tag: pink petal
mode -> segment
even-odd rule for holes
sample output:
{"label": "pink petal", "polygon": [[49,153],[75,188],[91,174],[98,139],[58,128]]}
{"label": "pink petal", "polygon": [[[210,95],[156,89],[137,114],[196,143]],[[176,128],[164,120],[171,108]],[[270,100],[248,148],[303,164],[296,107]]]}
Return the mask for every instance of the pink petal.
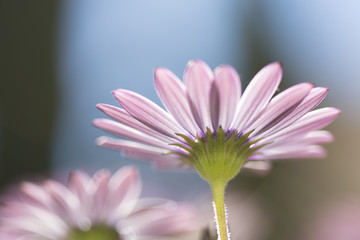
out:
{"label": "pink petal", "polygon": [[212,125],[210,117],[209,101],[211,85],[214,79],[213,73],[207,64],[199,60],[194,60],[189,62],[185,70],[184,75],[184,80],[188,96],[189,103],[195,120],[199,127],[205,133],[208,126],[212,131]]}
{"label": "pink petal", "polygon": [[282,140],[276,141],[274,143],[264,146],[264,149],[272,148],[282,145],[280,146],[303,145],[310,145],[327,143],[332,142],[334,138],[332,134],[328,131],[322,130],[318,130],[320,131],[312,131],[301,137],[297,135],[293,136],[294,137],[283,138]]}
{"label": "pink petal", "polygon": [[[140,226],[139,230],[140,234],[153,236],[160,235],[170,235],[178,233],[183,233],[197,229],[196,216],[194,210],[190,206],[181,204],[174,209],[170,209],[164,205],[164,209],[159,209],[156,214],[158,215],[156,219],[152,219],[154,215],[154,212],[148,212],[149,216],[148,217],[150,221]],[[145,215],[145,211],[141,214]],[[147,218],[147,216],[142,217]]]}
{"label": "pink petal", "polygon": [[72,171],[74,172],[70,172],[68,179],[67,185],[68,189],[74,193],[78,198],[80,200],[83,211],[85,213],[88,211],[92,211],[91,207],[92,199],[91,199],[93,196],[89,190],[89,184],[91,180],[90,176],[84,172],[80,171]]}
{"label": "pink petal", "polygon": [[[116,139],[110,137],[104,136],[97,138],[96,143],[99,147],[100,146],[116,150],[124,151],[126,155],[131,155],[131,151],[125,151],[131,149],[134,148],[144,149],[148,154],[152,153],[151,155],[155,154],[157,157],[167,153],[168,152],[172,150],[169,147],[168,149],[160,148],[153,146],[145,144],[135,142],[131,141]],[[129,149],[127,148],[130,147]]]}
{"label": "pink petal", "polygon": [[173,115],[175,120],[194,137],[200,132],[192,114],[189,104],[187,100],[186,92],[185,87],[181,81],[170,71],[164,68],[156,68],[155,71],[154,81],[155,85],[158,95],[168,112],[169,112]]}
{"label": "pink petal", "polygon": [[109,217],[108,215],[108,221],[116,223],[119,219],[126,216],[132,212],[136,204],[141,192],[141,187],[142,185],[138,173],[137,169],[133,167],[123,167],[115,173],[110,180],[109,184],[109,188],[111,195],[110,201],[108,203],[113,211]]}
{"label": "pink petal", "polygon": [[328,91],[328,89],[326,88],[319,87],[315,88],[313,88],[310,92],[298,106],[291,112],[280,121],[272,127],[259,135],[257,137],[261,138],[264,137],[268,136],[275,132],[280,130],[290,125],[296,121],[304,115],[316,107],[325,97]]}
{"label": "pink petal", "polygon": [[[195,211],[190,205],[186,204],[177,204],[172,201],[164,201],[166,200],[159,201],[158,205],[152,204],[153,199],[142,199],[139,206],[137,208],[127,219],[130,226],[136,224],[139,230],[139,234],[149,236],[163,235],[167,235],[179,233],[183,233],[189,231],[197,229],[197,223],[196,218]],[[147,204],[146,201],[150,201],[150,204]]]}
{"label": "pink petal", "polygon": [[[19,204],[18,206],[12,206],[18,208],[17,211],[23,211],[23,209],[19,209],[26,207],[27,212],[23,212],[21,216],[11,217],[6,220],[6,226],[0,226],[3,227],[8,227],[8,230],[12,230],[15,234],[28,235],[34,234],[39,240],[39,235],[46,239],[62,239],[69,229],[66,223],[56,214],[54,214],[50,211],[34,207],[35,206]],[[29,239],[16,236],[18,238],[10,238],[19,240],[22,239]]]}
{"label": "pink petal", "polygon": [[328,131],[322,130],[318,130],[320,131],[314,131],[310,132],[303,137],[298,143],[300,144],[300,143],[309,145],[318,144],[328,143],[333,141],[334,139],[334,137],[332,133]]}
{"label": "pink petal", "polygon": [[322,108],[308,113],[291,125],[265,138],[258,142],[258,144],[274,141],[279,141],[283,139],[288,138],[295,136],[301,136],[311,131],[317,130],[322,128],[334,121],[336,117],[340,114],[340,110],[333,108]]}
{"label": "pink petal", "polygon": [[171,149],[166,149],[158,148],[143,144],[130,141],[115,139],[108,137],[101,137],[97,139],[97,145],[123,152],[125,156],[133,159],[150,161],[151,162],[161,169],[189,168],[175,155],[166,155]]}
{"label": "pink petal", "polygon": [[278,87],[280,83],[282,75],[282,68],[280,63],[276,62],[268,65],[263,68],[257,73],[249,84],[239,102],[231,128],[237,130],[241,131],[245,125],[257,116],[266,106],[271,98],[274,94]]}
{"label": "pink petal", "polygon": [[113,175],[109,183],[109,189],[116,198],[116,202],[122,202],[133,201],[138,199],[141,192],[141,186],[142,186],[138,171],[135,167],[129,166],[125,166],[120,169],[115,173]]}
{"label": "pink petal", "polygon": [[271,160],[282,159],[303,158],[322,158],[326,156],[326,152],[324,148],[320,146],[316,145],[305,146],[305,148],[302,144],[301,146],[283,147],[275,148],[270,150],[270,149],[265,151],[261,151],[262,155],[256,155],[254,160]]}
{"label": "pink petal", "polygon": [[49,194],[42,187],[32,183],[28,182],[25,182],[21,184],[20,189],[25,201],[29,201],[32,204],[37,205],[44,208],[50,208],[51,206],[51,200]]}
{"label": "pink petal", "polygon": [[172,138],[181,140],[182,139],[175,134],[177,133],[184,133],[184,131],[167,112],[151,101],[140,95],[136,93],[127,90],[119,89],[113,92],[115,97],[123,108],[136,119],[145,125],[160,133],[164,135]]}
{"label": "pink petal", "polygon": [[117,122],[107,119],[96,119],[93,121],[93,125],[106,131],[119,136],[122,137],[136,141],[160,147],[166,147],[167,145],[163,142],[142,132]]}
{"label": "pink petal", "polygon": [[153,137],[157,138],[162,141],[169,143],[173,142],[173,138],[170,138],[148,127],[135,119],[124,110],[110,105],[104,104],[98,104],[96,107],[112,118],[121,123],[125,125],[140,131]]}
{"label": "pink petal", "polygon": [[265,175],[270,172],[272,168],[272,164],[268,161],[252,161],[252,159],[248,159],[251,160],[246,162],[245,163],[242,168],[250,170],[256,173],[261,175]]}
{"label": "pink petal", "polygon": [[221,125],[224,130],[228,130],[233,119],[236,108],[241,95],[241,84],[239,75],[233,67],[227,65],[223,65],[216,68],[214,72],[215,76],[215,80],[212,85],[211,91],[210,102],[211,117],[213,124],[214,129],[217,130]]}
{"label": "pink petal", "polygon": [[109,214],[109,211],[107,203],[108,193],[108,185],[111,175],[109,171],[104,169],[97,171],[94,175],[92,179],[92,181],[95,187],[94,202],[93,209],[94,207],[93,212],[96,213],[96,220],[104,220],[106,219],[106,215]]}
{"label": "pink petal", "polygon": [[301,102],[308,94],[311,89],[312,89],[313,85],[309,83],[302,83],[289,88],[282,92],[272,99],[266,107],[259,116],[253,123],[246,127],[245,133],[255,129],[255,131],[250,135],[252,136],[256,135],[258,132],[262,132],[270,128],[280,121],[286,117],[289,112],[293,111],[296,106],[301,103]]}
{"label": "pink petal", "polygon": [[63,185],[55,181],[51,180],[47,180],[44,184],[44,188],[48,191],[54,201],[55,206],[54,204],[53,208],[56,213],[64,217],[67,221],[72,222],[73,222],[74,218],[77,214],[80,206],[81,206],[78,198],[70,191]]}

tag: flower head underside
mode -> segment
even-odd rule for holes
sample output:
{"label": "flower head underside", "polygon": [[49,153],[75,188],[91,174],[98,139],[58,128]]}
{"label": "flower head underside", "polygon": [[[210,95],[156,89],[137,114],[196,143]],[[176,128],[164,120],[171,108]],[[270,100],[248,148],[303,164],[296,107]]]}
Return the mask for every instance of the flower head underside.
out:
{"label": "flower head underside", "polygon": [[98,104],[97,107],[113,119],[96,119],[92,124],[121,138],[101,137],[97,140],[98,145],[124,152],[126,156],[153,162],[161,168],[174,168],[195,167],[206,180],[206,174],[201,172],[202,165],[198,163],[208,161],[220,171],[221,167],[232,162],[228,167],[237,172],[243,167],[265,170],[270,168],[269,160],[296,158],[307,158],[322,157],[326,154],[321,144],[332,141],[333,137],[331,133],[322,129],[333,121],[341,111],[334,108],[324,108],[312,110],[325,98],[328,88],[316,87],[309,83],[301,83],[287,89],[274,96],[282,77],[282,66],[276,62],[266,66],[257,73],[242,94],[239,76],[235,69],[227,65],[222,65],[212,71],[207,64],[199,60],[194,60],[189,62],[185,70],[183,82],[170,71],[164,68],[155,68],[155,88],[166,110],[144,97],[128,90],[119,89],[112,92],[122,108],[118,108],[107,104]]}

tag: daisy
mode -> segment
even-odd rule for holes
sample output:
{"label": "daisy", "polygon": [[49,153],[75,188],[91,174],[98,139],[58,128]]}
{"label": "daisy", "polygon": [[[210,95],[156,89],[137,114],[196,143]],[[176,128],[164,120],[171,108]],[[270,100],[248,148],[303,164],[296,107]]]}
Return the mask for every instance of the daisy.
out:
{"label": "daisy", "polygon": [[126,240],[143,239],[148,236],[159,237],[165,235],[171,235],[185,232],[194,229],[195,216],[188,205],[178,205],[172,201],[160,199],[139,199],[141,188],[141,183],[135,168],[131,167],[124,167],[111,176],[108,170],[101,170],[92,177],[81,171],[77,171],[70,174],[66,186],[54,180],[47,180],[40,184],[26,182],[21,185],[18,198],[7,200],[0,209],[0,232],[8,239],[35,240],[88,240],[93,239],[116,240]]}
{"label": "daisy", "polygon": [[317,240],[321,239],[332,240],[336,240],[340,239],[345,240],[351,240],[360,239],[360,202],[357,196],[350,196],[352,197],[342,199],[332,200],[328,202],[323,203],[321,209],[316,211],[312,218],[307,222],[305,228],[304,226],[305,231],[299,239],[306,240]]}
{"label": "daisy", "polygon": [[[154,80],[157,93],[166,110],[160,107],[148,99],[132,91],[121,89],[112,92],[122,108],[104,104],[97,104],[98,108],[113,119],[96,119],[92,124],[124,139],[116,139],[109,137],[100,137],[97,141],[98,145],[122,151],[129,157],[150,160],[162,168],[175,167],[194,167],[203,178],[208,181],[213,191],[215,206],[217,200],[222,205],[223,193],[227,182],[237,175],[241,168],[269,169],[269,160],[296,158],[306,158],[323,157],[326,151],[319,145],[333,140],[333,136],[329,131],[319,130],[330,124],[341,112],[334,108],[325,108],[313,110],[324,98],[328,90],[327,88],[315,87],[310,83],[300,83],[274,96],[282,77],[282,66],[277,62],[267,65],[257,73],[244,92],[242,93],[239,75],[233,67],[225,65],[219,66],[213,72],[207,64],[199,60],[193,60],[188,63],[184,73],[184,83],[170,71],[164,68],[155,69]],[[224,208],[219,214],[225,216]]]}

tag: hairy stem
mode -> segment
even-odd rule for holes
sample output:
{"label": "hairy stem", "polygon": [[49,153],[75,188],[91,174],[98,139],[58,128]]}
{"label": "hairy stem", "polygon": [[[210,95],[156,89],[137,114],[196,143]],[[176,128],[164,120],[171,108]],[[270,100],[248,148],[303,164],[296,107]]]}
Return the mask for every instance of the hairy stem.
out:
{"label": "hairy stem", "polygon": [[218,240],[230,240],[230,235],[227,224],[227,215],[226,208],[224,200],[225,190],[225,184],[221,182],[216,182],[214,183],[210,183],[213,195],[213,205],[215,214],[216,228],[217,228]]}

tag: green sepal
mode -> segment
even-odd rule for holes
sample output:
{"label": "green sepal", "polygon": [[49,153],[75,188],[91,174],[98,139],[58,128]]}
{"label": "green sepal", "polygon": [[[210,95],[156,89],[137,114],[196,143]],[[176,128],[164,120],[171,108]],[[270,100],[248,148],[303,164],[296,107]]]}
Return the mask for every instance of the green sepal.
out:
{"label": "green sepal", "polygon": [[214,135],[208,127],[205,136],[202,137],[198,136],[194,139],[182,134],[177,135],[183,138],[187,145],[177,144],[171,144],[184,150],[187,153],[176,152],[172,152],[182,157],[186,162],[190,162],[197,170],[202,177],[211,184],[215,182],[223,183],[225,184],[237,175],[243,165],[247,159],[266,144],[261,145],[251,148],[256,143],[261,139],[250,141],[249,137],[252,131],[246,133],[240,136],[237,132],[233,132],[228,138],[225,134],[224,130],[220,127]]}

